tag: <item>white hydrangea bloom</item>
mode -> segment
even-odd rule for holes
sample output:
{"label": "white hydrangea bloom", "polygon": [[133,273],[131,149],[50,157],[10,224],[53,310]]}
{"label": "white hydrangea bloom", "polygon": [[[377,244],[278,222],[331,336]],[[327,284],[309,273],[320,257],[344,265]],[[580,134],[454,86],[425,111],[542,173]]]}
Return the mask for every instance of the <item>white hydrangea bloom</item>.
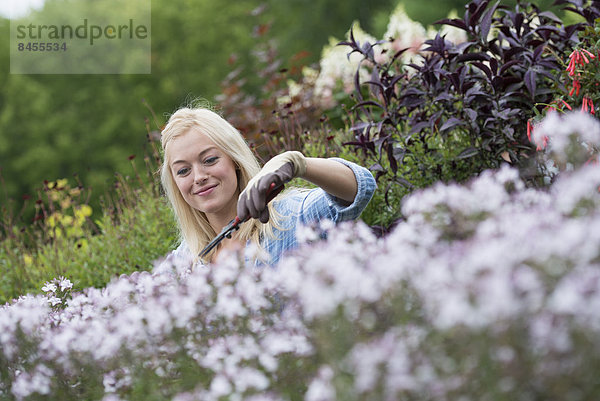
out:
{"label": "white hydrangea bloom", "polygon": [[403,55],[401,59],[403,63],[408,63],[416,61],[416,56],[421,50],[423,44],[428,37],[427,32],[424,26],[418,22],[412,20],[405,12],[403,4],[399,3],[392,13],[385,33],[382,39],[387,40],[393,39],[385,44],[385,48],[389,50],[389,57],[399,50],[408,49]]}
{"label": "white hydrangea bloom", "polygon": [[[349,47],[345,46],[338,46],[339,40],[335,38],[329,38],[329,44],[324,47],[322,51],[320,63],[320,71],[315,83],[315,96],[326,107],[330,107],[333,103],[333,94],[335,89],[341,86],[342,90],[350,94],[354,88],[354,77],[363,56],[355,52],[348,57]],[[353,33],[354,37],[361,45],[366,42],[373,44],[378,40],[360,28],[358,22],[353,23]],[[369,78],[369,73],[366,69],[362,68],[359,75],[362,83]],[[350,30],[345,37],[347,41],[350,37]]]}

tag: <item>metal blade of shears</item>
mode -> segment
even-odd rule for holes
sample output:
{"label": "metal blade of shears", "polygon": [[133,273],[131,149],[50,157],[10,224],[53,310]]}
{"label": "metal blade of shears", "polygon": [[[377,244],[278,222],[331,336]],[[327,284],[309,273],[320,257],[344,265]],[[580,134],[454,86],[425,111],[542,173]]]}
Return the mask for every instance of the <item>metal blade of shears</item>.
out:
{"label": "metal blade of shears", "polygon": [[236,218],[231,221],[228,225],[224,227],[222,231],[203,249],[199,255],[201,258],[208,254],[211,250],[217,246],[223,239],[227,238],[231,238],[232,233],[239,228],[239,224],[241,223],[240,219],[236,216]]}
{"label": "metal blade of shears", "polygon": [[[202,258],[207,255],[210,251],[220,244],[220,242],[226,238],[231,238],[232,233],[238,229],[242,222],[236,215],[235,219],[231,220],[222,230],[199,254],[200,258]],[[272,183],[267,193],[267,204],[274,199],[276,195],[280,193],[283,189],[284,185],[277,187],[275,183]],[[245,222],[248,218],[244,220]]]}

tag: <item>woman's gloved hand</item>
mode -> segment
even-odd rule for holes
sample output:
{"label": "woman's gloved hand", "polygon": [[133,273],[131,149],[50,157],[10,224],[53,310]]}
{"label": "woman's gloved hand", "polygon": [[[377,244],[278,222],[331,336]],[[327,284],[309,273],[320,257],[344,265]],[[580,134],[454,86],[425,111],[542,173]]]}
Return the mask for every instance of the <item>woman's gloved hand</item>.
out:
{"label": "woman's gloved hand", "polygon": [[301,152],[295,151],[288,151],[274,157],[266,163],[259,173],[251,179],[244,190],[239,197],[237,207],[237,215],[241,221],[245,221],[248,217],[257,218],[263,223],[269,222],[269,214],[267,206],[267,193],[272,183],[275,183],[275,188],[279,187],[296,177],[303,176],[306,171],[306,158]]}

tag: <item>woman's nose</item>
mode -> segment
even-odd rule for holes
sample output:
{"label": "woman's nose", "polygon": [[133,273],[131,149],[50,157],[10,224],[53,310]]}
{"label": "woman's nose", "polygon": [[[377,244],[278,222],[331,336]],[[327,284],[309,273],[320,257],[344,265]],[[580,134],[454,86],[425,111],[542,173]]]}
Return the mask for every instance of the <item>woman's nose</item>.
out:
{"label": "woman's nose", "polygon": [[199,183],[204,181],[208,178],[208,174],[207,174],[205,169],[201,166],[195,166],[193,171],[194,173],[194,182]]}

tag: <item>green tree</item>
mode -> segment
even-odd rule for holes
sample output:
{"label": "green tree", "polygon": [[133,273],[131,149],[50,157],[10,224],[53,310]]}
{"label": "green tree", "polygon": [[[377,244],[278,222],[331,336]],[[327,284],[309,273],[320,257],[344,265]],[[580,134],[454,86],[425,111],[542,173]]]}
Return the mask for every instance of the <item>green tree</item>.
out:
{"label": "green tree", "polygon": [[[425,1],[421,0],[403,0],[399,3],[403,3],[407,14],[413,19],[427,25],[431,25],[436,21],[445,18],[451,10],[455,10],[459,15],[463,15],[465,6],[469,0],[429,0]],[[535,3],[543,10],[547,10],[560,11],[557,7],[552,8],[553,0],[539,0]],[[513,7],[517,2],[517,0],[501,0],[499,4]]]}
{"label": "green tree", "polygon": [[349,0],[342,2],[335,0],[268,0],[266,13],[272,18],[273,35],[280,41],[282,55],[289,56],[304,50],[310,52],[309,61],[318,61],[323,47],[328,43],[329,37],[342,38],[350,28],[353,21],[357,20],[365,30],[378,34],[377,29],[374,18],[378,14],[389,15],[397,3],[397,0]]}
{"label": "green tree", "polygon": [[[93,188],[95,199],[109,189],[115,171],[129,171],[129,156],[143,153],[146,142],[146,128],[143,120],[151,115],[142,103],[145,99],[158,113],[158,125],[164,122],[164,112],[170,112],[191,97],[201,96],[211,100],[219,90],[219,83],[230,70],[227,62],[231,52],[238,51],[242,60],[252,47],[252,24],[256,22],[249,12],[258,5],[257,1],[240,1],[229,5],[226,13],[222,12],[220,3],[212,1],[154,0],[152,18],[152,74],[142,75],[25,75],[9,74],[9,41],[0,42],[0,164],[5,183],[3,190],[11,197],[18,198],[24,193],[34,194],[44,180],[53,180],[78,174],[84,185]],[[66,7],[63,0],[47,0],[43,12],[69,12],[72,8]],[[0,23],[3,37],[9,37],[9,23],[4,18]]]}

